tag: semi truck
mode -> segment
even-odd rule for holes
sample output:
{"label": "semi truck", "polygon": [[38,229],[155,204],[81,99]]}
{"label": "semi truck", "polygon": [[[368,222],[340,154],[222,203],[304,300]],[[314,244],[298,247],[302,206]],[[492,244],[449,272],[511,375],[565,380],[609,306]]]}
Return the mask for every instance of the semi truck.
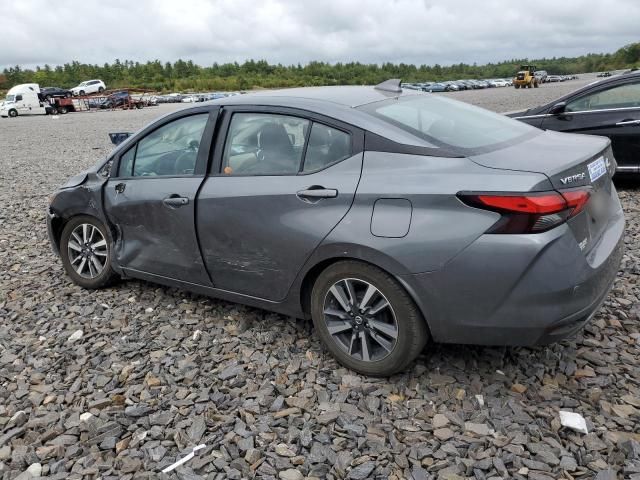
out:
{"label": "semi truck", "polygon": [[53,108],[46,102],[40,99],[40,89],[39,84],[31,83],[13,86],[8,92],[0,108],[0,116],[5,117],[16,117],[19,115],[45,115],[53,112]]}

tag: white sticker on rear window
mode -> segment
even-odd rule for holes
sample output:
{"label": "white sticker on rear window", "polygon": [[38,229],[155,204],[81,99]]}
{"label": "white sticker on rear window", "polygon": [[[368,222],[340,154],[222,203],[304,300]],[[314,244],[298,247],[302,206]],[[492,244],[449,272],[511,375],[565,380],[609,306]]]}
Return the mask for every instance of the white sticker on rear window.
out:
{"label": "white sticker on rear window", "polygon": [[604,159],[605,158],[601,157],[596,160],[588,165],[588,169],[590,177],[591,182],[593,182],[602,176],[607,173],[606,165],[605,164]]}

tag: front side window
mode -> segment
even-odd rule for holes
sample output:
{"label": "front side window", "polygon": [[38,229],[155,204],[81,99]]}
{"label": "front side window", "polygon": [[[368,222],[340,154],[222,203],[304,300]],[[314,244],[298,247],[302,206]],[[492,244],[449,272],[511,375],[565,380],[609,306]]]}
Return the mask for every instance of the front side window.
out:
{"label": "front side window", "polygon": [[368,104],[357,108],[402,129],[420,138],[447,146],[462,149],[473,149],[495,146],[534,133],[536,129],[524,123],[469,104],[434,95],[425,94],[402,97]]}
{"label": "front side window", "polygon": [[199,147],[209,114],[199,114],[175,120],[155,130],[140,140],[121,157],[119,171],[119,176],[123,177],[134,176],[172,176],[193,174],[195,168]]}
{"label": "front side window", "polygon": [[127,152],[122,155],[120,159],[119,170],[119,177],[126,177],[130,176],[133,168],[133,163],[135,158],[135,154],[137,145],[133,145]]}
{"label": "front side window", "polygon": [[618,108],[640,107],[640,82],[617,86],[601,91],[589,94],[568,103],[564,111],[572,112],[609,109]]}
{"label": "front side window", "polygon": [[231,119],[224,149],[222,169],[225,175],[285,175],[296,174],[300,171],[306,136],[310,124],[308,120],[286,115],[259,113],[235,113]]}

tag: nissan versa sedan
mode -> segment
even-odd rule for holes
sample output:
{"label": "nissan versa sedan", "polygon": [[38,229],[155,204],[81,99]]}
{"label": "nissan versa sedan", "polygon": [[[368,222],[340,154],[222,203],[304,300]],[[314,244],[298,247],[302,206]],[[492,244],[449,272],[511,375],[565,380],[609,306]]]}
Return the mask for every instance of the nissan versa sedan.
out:
{"label": "nissan versa sedan", "polygon": [[633,71],[626,74],[611,77],[605,80],[592,83],[545,105],[532,108],[524,111],[506,114],[521,121],[540,128],[559,131],[608,136],[611,140],[613,153],[617,161],[617,173],[640,173],[640,71]]}
{"label": "nissan versa sedan", "polygon": [[375,87],[352,86],[291,89],[229,97],[171,113],[126,139],[93,168],[71,178],[52,198],[48,214],[48,233],[69,277],[82,288],[101,288],[120,278],[143,279],[311,320],[322,343],[343,365],[366,375],[388,375],[406,368],[429,341],[498,345],[528,345],[552,343],[580,329],[596,313],[615,279],[623,249],[624,216],[611,178],[617,166],[607,138],[548,132],[452,99],[400,88],[399,81],[387,81]]}

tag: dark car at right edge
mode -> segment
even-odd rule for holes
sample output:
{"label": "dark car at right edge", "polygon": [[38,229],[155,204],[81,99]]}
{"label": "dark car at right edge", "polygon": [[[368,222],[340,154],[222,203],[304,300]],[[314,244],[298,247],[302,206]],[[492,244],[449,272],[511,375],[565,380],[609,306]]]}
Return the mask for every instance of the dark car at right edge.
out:
{"label": "dark car at right edge", "polygon": [[640,71],[633,71],[625,74],[614,76],[590,84],[545,105],[518,112],[509,112],[508,116],[542,129],[565,132],[606,136],[610,138],[614,156],[617,162],[616,174],[627,173],[640,173]]}

